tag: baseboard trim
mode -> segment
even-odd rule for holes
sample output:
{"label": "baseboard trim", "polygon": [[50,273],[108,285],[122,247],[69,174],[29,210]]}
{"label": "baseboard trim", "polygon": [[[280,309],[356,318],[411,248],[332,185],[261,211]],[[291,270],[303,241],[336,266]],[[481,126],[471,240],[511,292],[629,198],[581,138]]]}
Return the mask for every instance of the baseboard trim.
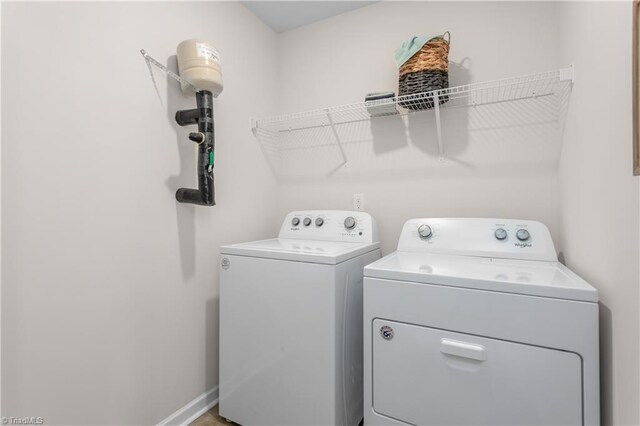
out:
{"label": "baseboard trim", "polygon": [[160,422],[157,426],[177,426],[188,425],[217,404],[219,396],[219,392],[218,385],[192,400],[183,407],[179,409]]}

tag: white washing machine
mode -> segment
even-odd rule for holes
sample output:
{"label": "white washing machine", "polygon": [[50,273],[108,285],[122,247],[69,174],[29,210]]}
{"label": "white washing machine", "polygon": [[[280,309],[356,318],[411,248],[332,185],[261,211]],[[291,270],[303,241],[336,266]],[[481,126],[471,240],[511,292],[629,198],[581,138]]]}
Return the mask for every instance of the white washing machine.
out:
{"label": "white washing machine", "polygon": [[558,261],[550,234],[545,225],[532,221],[493,219],[450,219],[413,219],[404,224],[397,251],[366,267],[364,283],[365,425],[599,425],[598,295],[596,290]]}
{"label": "white washing machine", "polygon": [[381,258],[376,225],[372,217],[364,212],[338,211],[301,211],[288,214],[281,228],[278,238],[221,247],[220,294],[220,415],[242,425],[357,425],[363,417],[362,365],[362,287],[364,266]]}

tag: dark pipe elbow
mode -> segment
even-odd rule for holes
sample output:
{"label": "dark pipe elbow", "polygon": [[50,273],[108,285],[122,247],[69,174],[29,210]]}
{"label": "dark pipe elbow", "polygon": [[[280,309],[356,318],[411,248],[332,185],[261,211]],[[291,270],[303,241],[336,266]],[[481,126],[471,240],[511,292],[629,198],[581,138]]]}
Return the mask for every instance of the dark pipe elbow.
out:
{"label": "dark pipe elbow", "polygon": [[177,201],[183,203],[187,203],[206,206],[215,206],[215,201],[212,196],[212,194],[209,196],[203,192],[197,189],[181,188],[176,191],[175,197]]}
{"label": "dark pipe elbow", "polygon": [[176,112],[175,117],[176,122],[181,126],[184,126],[194,124],[198,124],[198,119],[200,115],[200,109],[192,109],[190,110],[180,110]]}

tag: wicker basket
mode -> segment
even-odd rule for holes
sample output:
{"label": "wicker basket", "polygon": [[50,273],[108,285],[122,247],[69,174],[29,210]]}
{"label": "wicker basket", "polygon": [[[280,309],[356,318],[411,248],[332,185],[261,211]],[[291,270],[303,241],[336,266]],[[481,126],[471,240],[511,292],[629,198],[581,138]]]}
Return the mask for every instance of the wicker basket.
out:
{"label": "wicker basket", "polygon": [[[416,53],[399,68],[399,96],[409,95],[448,88],[448,56],[450,44],[450,33],[446,32],[441,36],[435,37],[424,44],[420,51]],[[433,100],[429,99],[415,100],[408,99],[397,102],[403,107],[414,110],[429,109],[433,107]],[[439,101],[440,105],[449,99],[444,95]]]}
{"label": "wicker basket", "polygon": [[[417,96],[420,93],[428,92],[449,87],[448,80],[448,73],[440,71],[421,71],[406,74],[400,77],[399,84],[399,95],[410,95],[415,94],[415,96],[411,96],[397,102],[399,105],[405,108],[413,110],[420,110],[433,108],[434,105],[433,98],[429,97]],[[448,96],[444,95],[438,98],[440,105],[448,100]]]}

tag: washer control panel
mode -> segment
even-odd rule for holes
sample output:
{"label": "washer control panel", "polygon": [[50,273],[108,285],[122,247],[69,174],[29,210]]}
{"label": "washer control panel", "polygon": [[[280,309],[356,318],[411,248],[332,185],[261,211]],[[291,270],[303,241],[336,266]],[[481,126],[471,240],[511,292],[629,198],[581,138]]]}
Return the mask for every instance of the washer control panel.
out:
{"label": "washer control panel", "polygon": [[285,219],[279,233],[279,238],[350,242],[372,243],[378,241],[378,235],[376,223],[370,215],[361,211],[317,210],[319,211],[297,211],[289,213]]}
{"label": "washer control panel", "polygon": [[548,228],[540,222],[524,220],[477,218],[425,218],[408,220],[405,224],[398,245],[398,251],[437,253],[529,260],[557,261],[557,254]]}

